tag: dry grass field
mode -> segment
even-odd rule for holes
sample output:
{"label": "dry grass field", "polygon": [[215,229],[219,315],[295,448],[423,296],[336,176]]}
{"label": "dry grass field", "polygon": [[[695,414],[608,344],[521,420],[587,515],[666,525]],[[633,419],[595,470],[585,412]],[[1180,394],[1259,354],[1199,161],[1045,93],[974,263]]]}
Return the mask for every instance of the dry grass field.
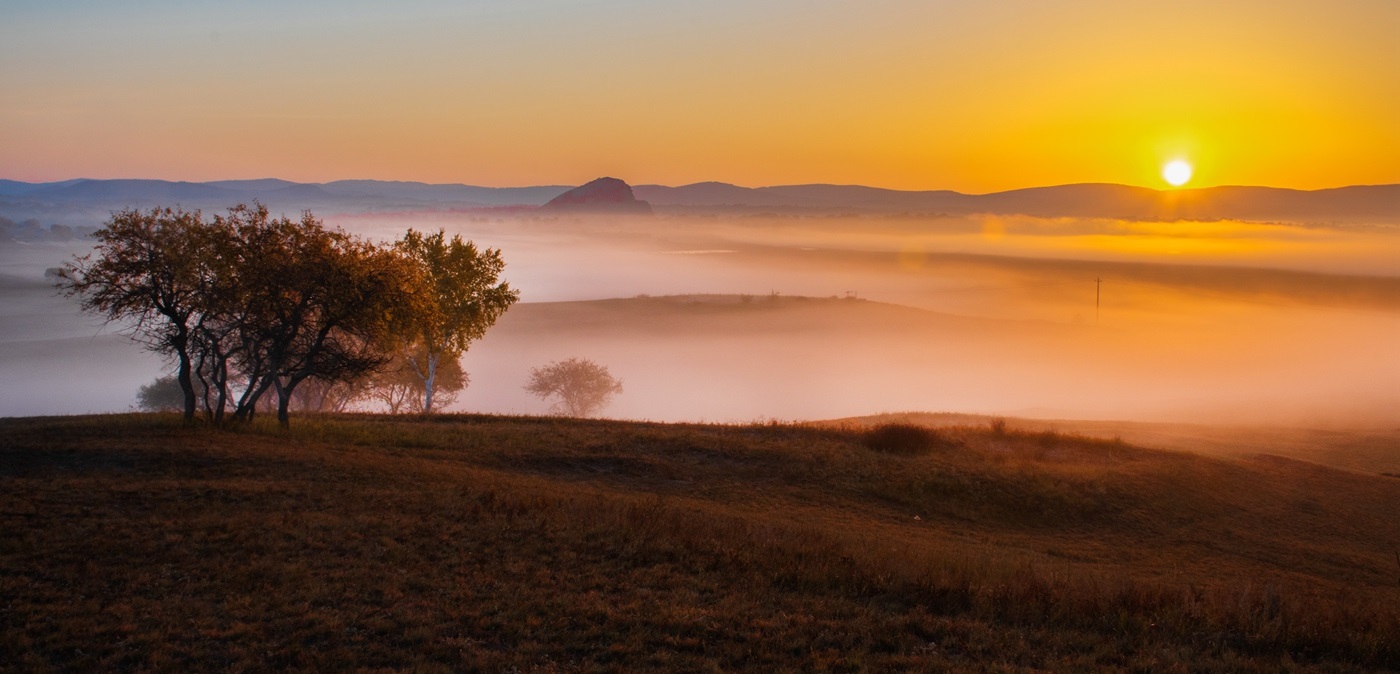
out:
{"label": "dry grass field", "polygon": [[1199,424],[1113,420],[1037,419],[954,413],[889,413],[816,422],[823,426],[864,428],[887,424],[909,424],[937,428],[987,425],[999,422],[1020,435],[1051,432],[1102,438],[1114,438],[1135,446],[1188,452],[1215,457],[1245,459],[1265,454],[1290,458],[1363,473],[1400,476],[1400,426],[1374,426],[1243,425]]}
{"label": "dry grass field", "polygon": [[354,671],[1365,671],[1400,668],[1400,480],[1270,456],[1213,458],[1061,433],[970,425],[936,429],[737,425],[675,425],[548,418],[445,416],[422,419],[357,416],[296,419],[289,433],[259,426],[232,433],[182,428],[172,416],[124,416],[0,419],[0,671]]}

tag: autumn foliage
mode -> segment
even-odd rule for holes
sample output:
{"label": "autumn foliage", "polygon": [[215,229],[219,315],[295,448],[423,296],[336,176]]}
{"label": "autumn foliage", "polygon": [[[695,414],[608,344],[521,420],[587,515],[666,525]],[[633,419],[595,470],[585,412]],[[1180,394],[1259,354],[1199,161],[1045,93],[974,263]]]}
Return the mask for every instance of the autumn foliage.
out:
{"label": "autumn foliage", "polygon": [[[398,245],[379,245],[325,225],[308,211],[297,220],[271,216],[264,206],[237,206],[209,221],[200,213],[168,208],[117,212],[95,236],[99,243],[94,253],[73,260],[61,270],[59,286],[86,310],[123,325],[136,340],[171,359],[182,394],[184,419],[190,424],[199,415],[216,425],[248,422],[260,410],[272,407],[285,427],[298,390],[309,382],[326,397],[339,383],[344,385],[335,399],[342,401],[393,365],[398,376],[408,364],[424,385],[411,388],[425,397],[421,409],[430,412],[441,359],[455,359],[518,297],[505,283],[495,283],[504,266],[497,250],[478,254],[472,243],[409,231]],[[467,379],[447,366],[444,387],[449,392]],[[425,349],[427,358],[421,363],[414,356]]]}

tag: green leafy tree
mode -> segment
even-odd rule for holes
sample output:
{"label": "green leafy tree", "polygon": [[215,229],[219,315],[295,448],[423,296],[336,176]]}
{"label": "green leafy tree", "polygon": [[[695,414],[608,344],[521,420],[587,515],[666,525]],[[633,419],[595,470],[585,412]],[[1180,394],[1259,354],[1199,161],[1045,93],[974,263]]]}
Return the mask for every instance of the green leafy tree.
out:
{"label": "green leafy tree", "polygon": [[416,317],[412,340],[405,345],[403,355],[413,374],[422,381],[422,412],[431,413],[439,406],[435,396],[440,387],[439,378],[444,362],[457,360],[519,297],[519,293],[500,280],[505,264],[497,249],[479,249],[472,243],[455,234],[449,241],[442,230],[434,234],[424,234],[410,229],[397,244],[399,251],[417,264],[425,279],[427,301]]}
{"label": "green leafy tree", "polygon": [[556,361],[542,367],[532,369],[530,377],[524,389],[542,399],[557,398],[553,408],[556,412],[575,417],[592,416],[606,406],[615,395],[622,392],[622,382],[612,377],[606,367],[586,359],[570,358],[563,361]]}

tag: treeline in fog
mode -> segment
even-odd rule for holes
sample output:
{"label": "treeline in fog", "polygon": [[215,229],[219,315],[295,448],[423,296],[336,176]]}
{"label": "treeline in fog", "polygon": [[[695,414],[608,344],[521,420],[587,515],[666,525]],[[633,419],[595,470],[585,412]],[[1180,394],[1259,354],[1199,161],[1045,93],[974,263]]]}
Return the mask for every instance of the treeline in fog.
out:
{"label": "treeline in fog", "polygon": [[396,242],[380,244],[326,226],[308,211],[298,220],[270,217],[266,207],[240,205],[208,220],[198,211],[163,208],[119,211],[94,235],[99,243],[91,254],[74,258],[61,270],[59,286],[87,311],[126,325],[135,339],[172,360],[186,422],[200,417],[215,425],[246,423],[274,395],[279,422],[286,426],[293,399],[301,389],[329,393],[336,383],[376,381],[395,409],[414,397],[416,409],[432,412],[438,388],[460,389],[465,381],[456,360],[519,296],[501,277],[505,265],[497,249],[478,250],[471,241],[409,230]]}

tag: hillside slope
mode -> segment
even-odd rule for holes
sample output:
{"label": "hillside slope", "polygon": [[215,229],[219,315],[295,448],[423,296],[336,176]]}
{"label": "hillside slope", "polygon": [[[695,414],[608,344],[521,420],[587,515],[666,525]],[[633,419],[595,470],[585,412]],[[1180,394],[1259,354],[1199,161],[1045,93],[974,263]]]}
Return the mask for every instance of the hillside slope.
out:
{"label": "hillside slope", "polygon": [[301,419],[290,434],[258,429],[233,434],[181,429],[165,416],[0,419],[0,596],[0,661],[22,670],[362,669],[574,671],[958,670],[963,671],[1353,671],[1400,666],[1393,541],[1400,540],[1400,482],[1277,459],[1222,461],[1056,434],[952,427],[914,447],[881,445],[862,432],[777,425],[707,426],[474,416]]}
{"label": "hillside slope", "polygon": [[999,423],[1022,432],[1039,433],[1050,431],[1105,438],[1116,438],[1136,446],[1189,452],[1209,456],[1246,458],[1257,455],[1273,455],[1371,474],[1400,475],[1400,428],[1356,428],[1334,427],[1217,425],[1108,420],[1010,418],[952,413],[914,413],[910,412],[837,419],[813,423],[826,426],[871,427],[891,423],[915,424],[934,428]]}

